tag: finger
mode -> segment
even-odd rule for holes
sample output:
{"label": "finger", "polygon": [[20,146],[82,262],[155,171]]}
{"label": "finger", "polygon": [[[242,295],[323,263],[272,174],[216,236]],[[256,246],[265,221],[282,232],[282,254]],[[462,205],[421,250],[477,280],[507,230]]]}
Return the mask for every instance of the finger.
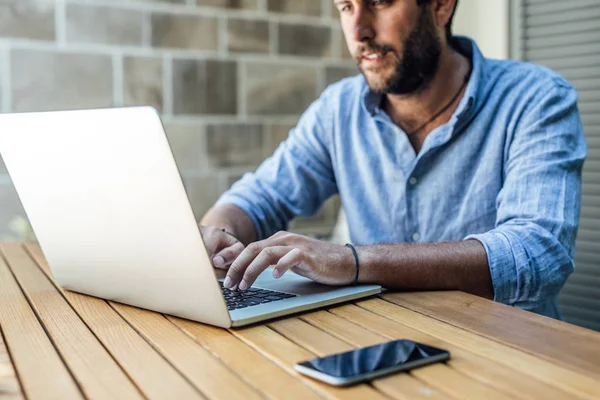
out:
{"label": "finger", "polygon": [[288,253],[293,250],[293,248],[282,246],[265,247],[254,260],[250,264],[247,268],[239,284],[240,290],[246,290],[253,284],[256,279],[265,269],[271,265],[275,265],[280,259]]}
{"label": "finger", "polygon": [[230,266],[223,284],[227,288],[231,288],[239,283],[246,269],[250,264],[258,255],[264,247],[267,247],[268,239],[262,241],[251,243],[243,250]]}
{"label": "finger", "polygon": [[279,259],[273,271],[273,277],[277,279],[284,275],[288,270],[297,265],[304,260],[304,254],[299,248],[295,248]]}
{"label": "finger", "polygon": [[240,242],[237,242],[232,245],[218,252],[213,258],[213,264],[216,268],[223,269],[227,269],[231,264],[241,253],[245,249],[244,245]]}
{"label": "finger", "polygon": [[213,258],[217,253],[223,249],[233,245],[238,242],[234,237],[224,232],[220,229],[215,227],[207,227],[201,226],[201,232],[204,242],[206,248],[208,252],[210,257]]}
{"label": "finger", "polygon": [[216,249],[218,244],[220,235],[216,234],[214,227],[199,226],[204,243],[210,257],[215,253],[216,253]]}

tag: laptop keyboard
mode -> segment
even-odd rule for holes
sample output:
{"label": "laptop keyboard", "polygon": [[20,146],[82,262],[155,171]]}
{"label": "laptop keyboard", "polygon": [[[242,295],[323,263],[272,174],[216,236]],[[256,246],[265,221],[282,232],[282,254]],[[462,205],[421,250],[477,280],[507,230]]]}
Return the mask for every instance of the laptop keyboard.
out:
{"label": "laptop keyboard", "polygon": [[268,303],[289,298],[296,297],[296,295],[287,293],[251,287],[245,291],[234,291],[223,287],[223,283],[219,281],[220,286],[227,304],[228,310],[234,310],[256,305]]}

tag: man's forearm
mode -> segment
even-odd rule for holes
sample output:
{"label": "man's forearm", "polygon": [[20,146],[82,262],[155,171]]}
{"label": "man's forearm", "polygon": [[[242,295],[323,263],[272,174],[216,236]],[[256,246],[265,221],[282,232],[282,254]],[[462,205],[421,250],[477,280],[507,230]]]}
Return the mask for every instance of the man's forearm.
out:
{"label": "man's forearm", "polygon": [[211,208],[202,219],[200,225],[213,226],[220,228],[225,229],[230,233],[234,235],[245,245],[247,245],[257,240],[257,236],[256,229],[251,219],[243,210],[236,206],[232,205],[222,205]]}
{"label": "man's forearm", "polygon": [[360,263],[359,282],[364,283],[375,283],[391,289],[438,290],[459,290],[487,298],[492,299],[494,294],[487,258],[486,252],[482,244],[476,240],[469,240],[461,242],[433,243],[429,244],[408,244],[382,245],[357,247]]}

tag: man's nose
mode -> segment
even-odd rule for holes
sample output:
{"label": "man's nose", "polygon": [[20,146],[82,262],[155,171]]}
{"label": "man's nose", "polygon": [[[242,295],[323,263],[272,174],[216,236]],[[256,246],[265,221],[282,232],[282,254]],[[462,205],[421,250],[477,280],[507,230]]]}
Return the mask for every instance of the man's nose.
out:
{"label": "man's nose", "polygon": [[353,34],[353,39],[357,42],[363,42],[372,40],[374,38],[375,34],[373,27],[372,15],[369,11],[363,8],[359,8],[355,13],[354,17]]}

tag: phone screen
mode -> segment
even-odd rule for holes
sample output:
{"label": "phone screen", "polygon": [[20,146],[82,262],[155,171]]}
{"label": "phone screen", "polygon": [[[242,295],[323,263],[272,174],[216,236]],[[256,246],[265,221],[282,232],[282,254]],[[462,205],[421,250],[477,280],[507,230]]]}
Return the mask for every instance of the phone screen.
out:
{"label": "phone screen", "polygon": [[378,371],[391,369],[395,370],[402,365],[419,361],[424,361],[429,358],[444,359],[449,358],[449,353],[444,350],[407,340],[397,340],[372,346],[307,361],[300,364],[298,364],[306,368],[312,369],[327,375],[339,378],[348,378],[362,375],[366,375]]}

